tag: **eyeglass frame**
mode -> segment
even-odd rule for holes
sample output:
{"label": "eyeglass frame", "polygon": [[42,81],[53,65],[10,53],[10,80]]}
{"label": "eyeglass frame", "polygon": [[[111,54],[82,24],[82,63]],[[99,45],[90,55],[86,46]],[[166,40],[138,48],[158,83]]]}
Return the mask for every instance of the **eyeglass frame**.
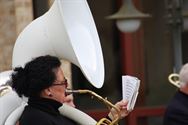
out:
{"label": "eyeglass frame", "polygon": [[67,89],[68,85],[68,81],[65,77],[64,81],[61,81],[55,80],[53,85],[52,83],[52,86],[56,86],[60,85],[64,86],[64,84]]}

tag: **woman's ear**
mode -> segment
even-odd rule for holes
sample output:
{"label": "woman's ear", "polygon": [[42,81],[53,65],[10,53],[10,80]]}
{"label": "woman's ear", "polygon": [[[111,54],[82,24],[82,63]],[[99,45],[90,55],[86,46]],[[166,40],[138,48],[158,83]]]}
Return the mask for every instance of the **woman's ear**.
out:
{"label": "woman's ear", "polygon": [[47,88],[48,96],[51,97],[52,97],[51,89],[49,88]]}
{"label": "woman's ear", "polygon": [[49,88],[47,88],[42,91],[42,95],[45,96],[52,97],[51,89]]}

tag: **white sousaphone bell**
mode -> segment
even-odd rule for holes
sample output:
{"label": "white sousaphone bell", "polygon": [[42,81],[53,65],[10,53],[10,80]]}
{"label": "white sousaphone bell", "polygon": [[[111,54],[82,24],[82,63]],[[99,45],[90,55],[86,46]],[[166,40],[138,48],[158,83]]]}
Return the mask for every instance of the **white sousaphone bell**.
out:
{"label": "white sousaphone bell", "polygon": [[102,87],[104,80],[104,67],[103,56],[101,48],[100,42],[94,21],[86,0],[55,0],[55,1],[49,11],[42,16],[31,22],[22,32],[18,37],[15,44],[13,52],[13,65],[12,63],[13,68],[17,66],[24,66],[26,62],[30,61],[32,58],[43,55],[51,55],[59,57],[61,59],[65,59],[69,61],[78,66],[89,81],[93,85],[98,88]]}
{"label": "white sousaphone bell", "polygon": [[[94,21],[86,0],[55,0],[51,8],[42,16],[36,19],[29,24],[21,33],[18,37],[15,44],[13,52],[12,65],[13,68],[20,66],[24,67],[25,63],[36,57],[44,55],[51,55],[56,56],[61,59],[65,59],[71,62],[79,67],[83,73],[93,86],[100,88],[102,87],[104,80],[104,67],[103,56],[101,48],[100,42]],[[0,117],[0,125],[13,125],[20,115],[23,110],[26,103],[19,100],[17,95],[14,94],[16,93],[12,91],[0,97],[0,108],[5,107],[10,104],[15,104],[11,101],[18,99],[19,106],[6,109],[9,110],[0,113],[5,117]],[[74,108],[70,107],[69,111],[76,113],[77,115],[82,117],[82,120],[79,120],[78,123],[82,125],[88,125],[89,121],[91,125],[96,124],[96,121],[82,112]],[[67,109],[69,108],[61,108],[60,112],[70,115],[70,113]],[[73,119],[80,119],[73,116],[72,120]],[[10,97],[13,98],[10,101]],[[4,118],[8,115],[9,117]],[[83,118],[86,120],[84,122]]]}

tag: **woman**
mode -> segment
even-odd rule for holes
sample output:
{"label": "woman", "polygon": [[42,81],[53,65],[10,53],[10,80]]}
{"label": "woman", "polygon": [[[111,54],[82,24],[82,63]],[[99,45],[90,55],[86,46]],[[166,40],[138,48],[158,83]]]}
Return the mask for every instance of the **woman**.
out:
{"label": "woman", "polygon": [[[31,61],[26,64],[24,68],[20,67],[18,67],[14,69],[14,73],[12,75],[12,86],[15,90],[19,96],[25,96],[29,98],[28,102],[28,106],[26,106],[19,120],[19,124],[22,125],[35,125],[33,124],[42,125],[75,125],[76,123],[68,118],[67,118],[59,114],[58,108],[64,103],[72,104],[67,100],[71,101],[65,95],[65,91],[68,85],[67,80],[64,76],[62,69],[60,67],[61,63],[59,59],[55,57],[47,55],[48,56],[44,56],[38,57]],[[123,117],[127,115],[128,113],[126,109],[127,102],[122,101],[117,103],[117,107],[119,107],[122,112],[121,115]],[[112,119],[115,112],[113,110],[109,113],[109,117]]]}

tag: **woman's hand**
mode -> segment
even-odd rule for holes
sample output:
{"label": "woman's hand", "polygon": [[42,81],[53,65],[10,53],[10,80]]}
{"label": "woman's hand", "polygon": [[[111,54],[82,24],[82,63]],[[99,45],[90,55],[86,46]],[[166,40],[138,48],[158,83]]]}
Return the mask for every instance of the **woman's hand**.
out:
{"label": "woman's hand", "polygon": [[[128,101],[122,100],[118,102],[114,105],[120,110],[120,119],[121,119],[128,115],[129,114],[129,110],[128,112],[127,107]],[[117,111],[113,108],[112,108],[108,115],[111,120],[113,120],[118,117],[118,115]]]}

